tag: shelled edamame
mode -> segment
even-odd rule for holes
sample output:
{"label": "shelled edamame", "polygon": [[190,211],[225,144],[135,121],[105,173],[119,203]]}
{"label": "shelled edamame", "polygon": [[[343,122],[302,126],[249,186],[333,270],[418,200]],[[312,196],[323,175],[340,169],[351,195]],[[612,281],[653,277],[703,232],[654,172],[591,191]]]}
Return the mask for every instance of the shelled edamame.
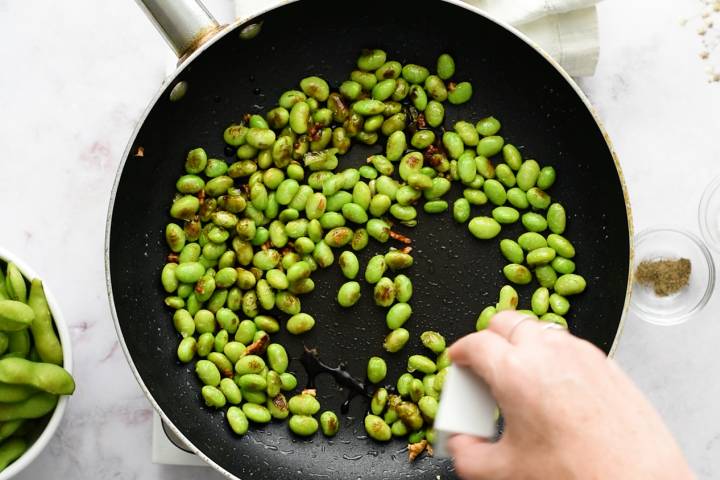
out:
{"label": "shelled edamame", "polygon": [[[177,181],[165,237],[171,254],[160,276],[167,306],[174,310],[173,324],[181,338],[177,352],[180,362],[193,363],[203,386],[202,397],[210,408],[228,408],[227,419],[233,432],[244,435],[250,423],[289,418],[289,427],[296,435],[309,436],[319,430],[336,433],[331,411],[316,420],[320,405],[309,392],[286,399],[282,392],[292,392],[298,383],[288,370],[287,353],[270,338],[283,327],[293,335],[303,335],[316,325],[314,314],[303,310],[301,296],[315,290],[313,273],[337,263],[345,279],[335,298],[341,307],[350,308],[362,300],[362,281],[372,285],[372,302],[386,309],[387,336],[382,346],[388,356],[403,350],[411,336],[413,283],[405,271],[413,266],[412,240],[396,230],[394,226],[416,227],[419,207],[429,215],[451,214],[458,223],[467,223],[468,232],[483,242],[498,237],[506,226],[520,222],[529,233],[500,242],[501,252],[509,262],[502,272],[511,283],[526,285],[538,280],[542,288],[533,297],[533,311],[544,320],[562,323],[570,307],[567,297],[584,291],[586,281],[575,272],[573,244],[564,236],[567,222],[566,209],[546,192],[556,180],[555,169],[524,158],[521,151],[501,135],[501,122],[494,117],[460,120],[449,126],[445,120],[446,109],[470,101],[474,93],[471,83],[458,78],[455,60],[448,54],[440,55],[434,72],[425,66],[391,60],[382,49],[363,50],[355,68],[336,90],[318,75],[301,79],[297,88],[286,91],[265,115],[248,115],[225,129],[222,137],[237,159],[229,164],[198,147],[188,152],[183,175]],[[423,379],[410,379],[410,397],[387,411],[398,411],[398,417],[389,421],[377,405],[365,422],[370,437],[383,441],[398,435],[420,437],[420,426],[432,420],[439,390],[431,386],[448,366],[419,353],[408,358],[409,375],[423,373]],[[340,158],[350,150],[354,142],[383,148],[358,168],[340,168]],[[483,310],[475,328],[484,328],[493,312],[518,307],[518,293],[510,285],[502,288],[498,304]],[[446,363],[445,340],[439,332],[424,332],[421,342]],[[366,372],[371,383],[383,383],[387,372],[386,357],[372,356]],[[371,247],[376,254],[362,266],[355,252]],[[449,202],[453,181],[463,187],[462,197]],[[314,408],[295,407],[311,403]]]}
{"label": "shelled edamame", "polygon": [[71,395],[75,389],[74,379],[63,367],[63,352],[53,321],[41,280],[35,279],[28,281],[13,262],[6,264],[0,259],[0,471],[19,458],[32,444],[35,439],[32,426],[46,423],[46,417],[53,412],[61,395]]}

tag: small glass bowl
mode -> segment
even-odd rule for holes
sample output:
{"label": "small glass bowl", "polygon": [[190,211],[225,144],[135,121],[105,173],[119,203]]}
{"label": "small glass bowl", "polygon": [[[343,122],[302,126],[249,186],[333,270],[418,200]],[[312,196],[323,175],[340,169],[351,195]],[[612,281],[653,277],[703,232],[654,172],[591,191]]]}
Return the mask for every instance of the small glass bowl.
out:
{"label": "small glass bowl", "polygon": [[667,227],[646,230],[637,235],[635,241],[634,272],[641,262],[651,260],[688,258],[691,262],[691,271],[689,284],[677,293],[663,297],[656,295],[651,287],[634,282],[631,299],[631,310],[648,322],[659,325],[676,325],[684,322],[703,308],[711,297],[715,283],[715,269],[712,255],[700,238],[693,234]]}
{"label": "small glass bowl", "polygon": [[702,236],[707,244],[716,252],[720,252],[720,176],[718,176],[707,186],[700,200],[699,213],[699,225]]}

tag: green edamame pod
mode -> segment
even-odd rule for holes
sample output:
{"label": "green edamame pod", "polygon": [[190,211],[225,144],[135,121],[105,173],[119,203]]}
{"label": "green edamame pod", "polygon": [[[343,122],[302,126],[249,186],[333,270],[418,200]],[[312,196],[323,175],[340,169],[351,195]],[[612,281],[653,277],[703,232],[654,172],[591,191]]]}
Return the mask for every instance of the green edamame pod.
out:
{"label": "green edamame pod", "polygon": [[6,356],[10,357],[27,359],[31,349],[31,343],[29,329],[20,330],[8,333],[8,348]]}
{"label": "green edamame pod", "polygon": [[21,358],[5,358],[0,361],[0,382],[10,384],[28,385],[49,393],[60,395],[69,395],[73,393],[75,388],[75,383],[71,375],[63,368],[55,364],[34,362]]}
{"label": "green edamame pod", "polygon": [[12,403],[20,402],[26,400],[38,392],[38,390],[31,386],[27,385],[16,385],[0,383],[0,396],[3,400],[3,402]]}
{"label": "green edamame pod", "polygon": [[26,304],[27,298],[27,287],[23,275],[14,263],[11,262],[7,264],[5,283],[6,292],[9,298]]}
{"label": "green edamame pod", "polygon": [[30,446],[25,439],[16,437],[8,440],[0,445],[0,473],[10,464],[22,456],[28,448]]}
{"label": "green edamame pod", "polygon": [[35,314],[31,308],[22,302],[14,300],[0,300],[0,331],[11,332],[26,329],[32,324],[35,318]]}
{"label": "green edamame pod", "polygon": [[[1,442],[10,437],[17,432],[24,423],[24,420],[14,420],[0,424],[0,442]],[[2,470],[0,467],[0,471]]]}
{"label": "green edamame pod", "polygon": [[0,422],[5,422],[22,419],[31,419],[43,417],[54,409],[58,401],[58,396],[45,392],[40,392],[23,401],[15,403],[0,403]]}

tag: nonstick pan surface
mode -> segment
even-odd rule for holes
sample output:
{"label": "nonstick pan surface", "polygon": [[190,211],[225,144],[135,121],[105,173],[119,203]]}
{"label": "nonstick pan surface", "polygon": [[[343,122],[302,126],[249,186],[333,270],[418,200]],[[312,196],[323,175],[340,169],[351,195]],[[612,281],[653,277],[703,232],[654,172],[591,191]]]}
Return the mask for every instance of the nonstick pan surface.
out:
{"label": "nonstick pan surface", "polygon": [[[250,41],[239,38],[240,24],[187,63],[158,96],[132,141],[118,177],[108,225],[107,252],[108,282],[119,334],[137,378],[166,421],[215,467],[239,478],[447,478],[453,476],[451,461],[423,457],[409,465],[405,445],[400,440],[381,445],[367,438],[361,423],[368,404],[362,397],[353,400],[338,435],[329,441],[319,434],[308,440],[292,437],[285,422],[254,427],[240,439],[231,432],[222,412],[204,407],[192,365],[179,364],[176,355],[178,340],[159,280],[167,253],[163,230],[170,219],[168,212],[188,149],[202,145],[211,155],[232,162],[232,151],[227,157],[221,131],[246,113],[264,112],[274,107],[280,94],[308,75],[321,75],[336,87],[348,76],[362,47],[384,48],[391,59],[434,67],[438,54],[449,51],[457,61],[456,79],[472,81],[475,93],[469,104],[447,107],[446,126],[460,119],[477,120],[491,114],[502,120],[504,137],[521,148],[524,156],[556,167],[559,179],[548,193],[565,205],[569,215],[567,235],[576,245],[578,270],[588,281],[588,291],[572,300],[571,331],[610,353],[619,329],[627,295],[630,252],[630,226],[622,180],[606,139],[581,94],[550,60],[508,29],[464,7],[445,2],[375,1],[348,4],[325,0],[310,0],[285,5],[260,16],[262,32]],[[418,335],[427,328],[442,332],[450,342],[472,331],[479,311],[494,303],[504,280],[498,241],[477,241],[448,214],[431,216],[420,212],[418,227],[397,229],[413,239],[414,266],[406,273],[414,280],[413,315],[408,325],[413,338],[401,353],[387,354],[381,347],[386,330],[383,310],[373,304],[371,288],[363,282],[363,298],[353,309],[340,309],[334,298],[343,279],[337,266],[313,274],[317,290],[302,298],[303,310],[316,316],[316,328],[302,337],[292,337],[283,331],[272,338],[298,359],[304,346],[315,347],[326,364],[344,365],[353,376],[363,379],[368,357],[379,354],[389,361],[388,383],[403,373],[408,355],[423,352]],[[338,411],[347,394],[327,376],[318,377],[318,392],[323,408]],[[341,160],[341,167],[358,166],[382,147],[354,146]],[[363,266],[371,255],[385,252],[392,244],[371,243],[359,256]],[[188,91],[180,101],[170,102],[168,92],[180,81],[187,81]],[[519,289],[522,308],[527,308],[535,284]],[[307,377],[296,359],[290,366],[303,386]],[[504,228],[500,238],[520,235],[520,225]],[[490,214],[491,206],[474,207],[473,215]],[[448,199],[462,195],[455,186]],[[134,155],[142,146],[143,156]]]}

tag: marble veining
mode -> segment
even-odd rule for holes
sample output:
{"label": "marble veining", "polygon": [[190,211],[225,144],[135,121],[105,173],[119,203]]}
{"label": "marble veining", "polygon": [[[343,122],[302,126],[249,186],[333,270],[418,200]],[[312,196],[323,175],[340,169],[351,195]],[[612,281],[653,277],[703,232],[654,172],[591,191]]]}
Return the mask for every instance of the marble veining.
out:
{"label": "marble veining", "polygon": [[[106,297],[103,261],[104,229],[110,191],[119,160],[135,124],[174,61],[169,50],[132,1],[96,2],[34,2],[0,0],[0,108],[4,124],[0,132],[0,242],[32,265],[52,288],[70,323],[75,352],[78,387],[58,435],[40,458],[17,479],[57,478],[70,479],[220,479],[207,468],[161,466],[150,463],[151,409],[129,370],[117,340]],[[702,48],[696,32],[681,24],[702,10],[701,0],[608,0],[600,4],[601,57],[596,75],[580,82],[600,114],[617,149],[627,179],[637,231],[659,224],[670,224],[697,232],[697,208],[702,189],[719,172],[720,84],[708,84],[704,65],[697,56]],[[651,326],[630,315],[616,357],[663,414],[701,479],[720,477],[720,383],[715,381],[719,367],[720,326],[711,313],[719,300],[714,297],[706,311],[682,326],[667,328]],[[209,5],[226,16],[232,9],[228,2],[216,0]]]}

